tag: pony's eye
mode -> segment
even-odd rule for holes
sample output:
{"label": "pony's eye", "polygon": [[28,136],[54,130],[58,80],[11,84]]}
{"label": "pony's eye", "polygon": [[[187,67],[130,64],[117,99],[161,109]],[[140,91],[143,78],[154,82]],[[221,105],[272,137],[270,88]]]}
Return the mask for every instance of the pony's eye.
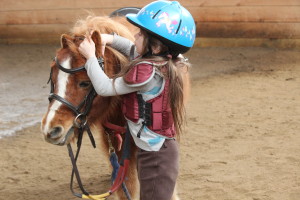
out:
{"label": "pony's eye", "polygon": [[79,87],[83,88],[87,88],[87,87],[91,86],[91,82],[89,81],[83,81],[79,83]]}

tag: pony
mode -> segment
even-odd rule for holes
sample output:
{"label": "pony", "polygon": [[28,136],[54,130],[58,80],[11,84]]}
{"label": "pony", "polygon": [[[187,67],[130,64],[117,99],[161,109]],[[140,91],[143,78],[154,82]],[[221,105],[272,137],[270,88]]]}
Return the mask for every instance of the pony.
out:
{"label": "pony", "polygon": [[[85,36],[93,30],[92,38],[96,45],[96,56],[104,59],[104,72],[111,78],[120,71],[120,69],[128,63],[128,58],[113,48],[106,46],[105,55],[102,55],[101,48],[101,33],[114,33],[134,41],[133,34],[139,30],[121,17],[110,18],[105,16],[90,16],[85,19],[77,21],[70,34],[63,34],[61,37],[61,46],[56,53],[56,58],[51,64],[51,72],[50,76],[51,86],[51,90],[50,101],[46,112],[41,121],[41,128],[45,141],[57,145],[66,145],[78,138],[78,134],[75,129],[73,124],[80,123],[88,123],[93,134],[99,134],[100,138],[99,145],[102,152],[109,157],[109,142],[107,139],[105,121],[120,126],[125,126],[125,120],[121,110],[122,100],[120,96],[106,97],[96,95],[91,99],[90,94],[93,88],[88,76],[83,66],[87,60],[79,53],[78,48]],[[127,174],[126,184],[132,199],[138,199],[139,195],[139,189],[136,166],[135,149],[135,145],[132,145],[133,152],[131,154],[129,168]],[[90,105],[87,115],[83,117],[75,113],[83,111],[89,101]],[[122,200],[127,199],[122,190],[120,189],[116,191],[117,199]],[[114,141],[113,145],[115,149],[120,149],[120,144]],[[175,190],[172,200],[179,200]],[[120,159],[120,153],[118,155]]]}

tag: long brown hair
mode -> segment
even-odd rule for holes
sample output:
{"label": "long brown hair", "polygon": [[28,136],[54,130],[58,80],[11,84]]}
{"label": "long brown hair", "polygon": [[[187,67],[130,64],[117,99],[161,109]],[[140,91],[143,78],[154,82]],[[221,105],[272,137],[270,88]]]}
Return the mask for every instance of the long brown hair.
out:
{"label": "long brown hair", "polygon": [[[164,65],[158,68],[161,72],[166,80],[169,81],[169,101],[174,121],[175,128],[178,136],[182,133],[183,127],[186,121],[185,118],[185,106],[184,104],[186,96],[188,93],[189,82],[188,81],[188,72],[190,65],[184,57],[180,56],[172,57],[167,46],[162,43],[159,39],[149,34],[141,29],[141,32],[144,36],[142,51],[141,55],[137,58],[132,61],[125,67],[121,71],[116,77],[120,77],[125,75],[130,69],[138,63],[142,61],[150,61],[158,63],[165,63]],[[152,54],[152,49],[157,47],[160,51],[156,54]],[[167,70],[160,70],[166,66]]]}

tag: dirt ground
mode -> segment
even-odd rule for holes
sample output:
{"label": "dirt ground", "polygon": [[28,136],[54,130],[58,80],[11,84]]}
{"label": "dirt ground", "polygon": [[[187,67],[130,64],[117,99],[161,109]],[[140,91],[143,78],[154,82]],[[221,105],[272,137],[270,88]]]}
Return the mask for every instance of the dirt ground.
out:
{"label": "dirt ground", "polygon": [[[210,48],[195,48],[187,55],[192,63],[192,93],[187,109],[187,125],[186,132],[181,138],[180,147],[181,151],[180,172],[178,183],[181,200],[300,200],[300,60],[299,51],[293,50],[280,50],[265,48],[220,48]],[[66,147],[60,147],[44,143],[38,125],[24,129],[12,137],[7,137],[0,140],[0,200],[13,200],[17,199],[34,200],[48,200],[77,199],[69,192],[69,183],[71,167]],[[54,53],[55,46],[23,45],[1,45],[1,54],[12,62],[6,62],[8,68],[14,68],[16,63],[22,62],[23,71],[34,71],[34,75],[30,73],[16,73],[16,80],[23,82],[30,81],[45,85],[49,72],[47,68],[51,57]],[[104,158],[98,150],[93,150],[86,138],[80,160],[83,179],[88,182],[87,187],[93,191],[104,192],[109,186],[109,170]],[[45,106],[47,106],[47,95],[41,92],[42,98],[45,98]],[[20,90],[30,90],[30,88],[20,88]]]}

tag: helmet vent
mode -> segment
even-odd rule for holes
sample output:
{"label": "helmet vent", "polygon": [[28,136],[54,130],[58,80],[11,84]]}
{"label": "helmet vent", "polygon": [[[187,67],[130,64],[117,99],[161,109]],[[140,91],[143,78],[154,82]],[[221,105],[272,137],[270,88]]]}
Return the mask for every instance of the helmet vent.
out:
{"label": "helmet vent", "polygon": [[158,12],[151,18],[154,19],[156,17],[161,10],[156,11]]}
{"label": "helmet vent", "polygon": [[176,35],[180,29],[182,21],[181,18],[178,26],[178,27],[176,31]]}

